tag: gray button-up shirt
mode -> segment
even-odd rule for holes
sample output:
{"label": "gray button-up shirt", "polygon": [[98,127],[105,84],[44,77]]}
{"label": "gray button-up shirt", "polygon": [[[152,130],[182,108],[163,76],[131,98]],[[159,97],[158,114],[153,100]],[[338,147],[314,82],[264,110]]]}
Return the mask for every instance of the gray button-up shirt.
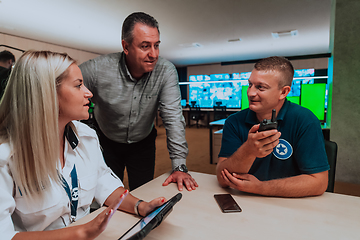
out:
{"label": "gray button-up shirt", "polygon": [[166,131],[168,148],[173,168],[185,163],[188,152],[188,148],[185,136],[185,123],[180,102],[181,97],[179,88],[177,71],[173,64],[166,60],[160,57],[153,71],[146,74],[138,81],[132,78],[126,66],[125,59],[125,54],[122,52],[103,55],[79,65],[83,75],[85,85],[94,95],[92,99],[95,105],[94,112],[96,119],[102,132],[111,140],[121,143],[132,143],[140,141],[149,135],[153,127],[154,120],[159,108],[162,120]]}

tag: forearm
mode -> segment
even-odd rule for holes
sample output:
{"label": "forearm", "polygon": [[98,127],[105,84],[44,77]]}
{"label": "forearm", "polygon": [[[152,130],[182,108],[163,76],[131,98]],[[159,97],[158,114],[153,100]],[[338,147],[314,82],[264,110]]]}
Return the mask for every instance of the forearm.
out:
{"label": "forearm", "polygon": [[235,153],[228,158],[219,158],[219,161],[216,168],[216,172],[218,180],[221,186],[225,187],[228,186],[227,184],[221,176],[221,172],[225,169],[226,169],[231,173],[248,173],[252,165],[256,158],[251,152],[247,150],[247,144],[246,142],[235,151]]}
{"label": "forearm", "polygon": [[68,227],[56,230],[46,231],[21,232],[17,233],[12,239],[13,240],[46,240],[50,239],[54,240],[75,239],[79,240],[86,239],[94,239],[96,236],[91,237],[87,235],[86,229],[86,225],[77,225],[79,226]]}
{"label": "forearm", "polygon": [[265,181],[261,182],[261,187],[253,193],[254,193],[266,196],[291,197],[300,197],[315,196],[320,195],[324,193],[327,187],[328,179],[328,172],[327,171],[314,174],[304,174],[292,177],[280,179]]}
{"label": "forearm", "polygon": [[[135,197],[129,193],[125,198],[118,208],[119,210],[134,214],[134,207],[136,203],[139,199]],[[108,206],[115,201],[120,198],[120,196],[124,193],[126,189],[122,187],[119,187],[108,197],[104,203],[104,205]]]}
{"label": "forearm", "polygon": [[176,71],[175,67],[171,66],[173,67],[168,68],[166,73],[164,77],[165,79],[161,91],[159,98],[160,106],[160,116],[162,119],[164,126],[166,130],[167,140],[167,145],[169,153],[170,158],[172,161],[172,166],[173,168],[181,164],[185,164],[188,153],[188,147],[187,142],[185,136],[185,126],[186,126],[181,105],[180,103],[181,97],[179,85],[178,80],[178,75]]}
{"label": "forearm", "polygon": [[163,119],[167,137],[167,146],[169,153],[170,158],[172,162],[172,167],[173,169],[178,166],[182,164],[186,164],[186,158],[188,154],[188,145],[185,136],[185,125],[183,121],[181,116],[180,118],[176,120],[178,121],[170,122],[164,118]]}

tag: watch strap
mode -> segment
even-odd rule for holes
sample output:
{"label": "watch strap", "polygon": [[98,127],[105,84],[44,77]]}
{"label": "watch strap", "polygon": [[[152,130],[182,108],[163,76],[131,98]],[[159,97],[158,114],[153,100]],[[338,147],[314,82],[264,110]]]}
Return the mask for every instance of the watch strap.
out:
{"label": "watch strap", "polygon": [[138,209],[138,205],[139,206],[142,201],[143,203],[143,200],[137,200],[139,201],[135,204],[134,209],[134,211],[136,215],[141,216],[139,213]]}

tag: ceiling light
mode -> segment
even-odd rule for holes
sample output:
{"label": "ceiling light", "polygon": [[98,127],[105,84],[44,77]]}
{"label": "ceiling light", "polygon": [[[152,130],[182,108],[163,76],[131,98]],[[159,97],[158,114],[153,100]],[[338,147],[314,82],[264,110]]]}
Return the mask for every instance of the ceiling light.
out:
{"label": "ceiling light", "polygon": [[185,44],[180,44],[180,47],[187,48],[199,48],[204,46],[199,43],[193,43],[189,44],[187,43]]}
{"label": "ceiling light", "polygon": [[242,40],[239,38],[235,38],[237,39],[229,39],[228,42],[230,43],[235,42],[239,42]]}
{"label": "ceiling light", "polygon": [[275,39],[277,38],[290,36],[293,37],[298,35],[298,30],[287,30],[289,31],[273,32],[271,33],[273,38]]}

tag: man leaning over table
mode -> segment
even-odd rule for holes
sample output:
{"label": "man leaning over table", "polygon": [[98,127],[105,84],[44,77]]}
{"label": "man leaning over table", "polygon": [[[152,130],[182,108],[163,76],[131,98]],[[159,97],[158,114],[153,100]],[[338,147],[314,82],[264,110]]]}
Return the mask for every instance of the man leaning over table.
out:
{"label": "man leaning over table", "polygon": [[79,66],[82,72],[85,86],[94,94],[92,100],[95,104],[94,113],[97,124],[97,131],[107,165],[123,180],[125,166],[128,174],[130,191],[153,179],[155,163],[155,141],[157,132],[154,126],[154,120],[159,108],[166,131],[169,154],[172,161],[173,171],[163,184],[165,186],[172,182],[176,182],[179,190],[183,190],[183,185],[188,191],[195,190],[198,185],[195,180],[187,173],[186,162],[186,157],[188,153],[188,148],[185,136],[185,123],[180,102],[181,98],[176,68],[173,64],[159,56],[160,35],[158,23],[154,17],[142,12],[136,12],[129,15],[124,21],[122,29],[122,42],[123,52],[114,53],[100,56],[84,63]]}
{"label": "man leaning over table", "polygon": [[[295,197],[315,196],[323,194],[327,187],[329,166],[324,146],[324,140],[319,120],[311,111],[287,100],[286,96],[290,92],[294,71],[291,62],[284,58],[278,57],[270,57],[261,60],[256,63],[248,81],[249,85],[247,93],[249,102],[249,108],[232,115],[226,120],[223,131],[222,144],[216,171],[218,181],[222,187],[230,187],[242,191],[266,196]],[[264,119],[271,119],[272,109],[276,110],[277,129],[258,132],[260,122]]]}

